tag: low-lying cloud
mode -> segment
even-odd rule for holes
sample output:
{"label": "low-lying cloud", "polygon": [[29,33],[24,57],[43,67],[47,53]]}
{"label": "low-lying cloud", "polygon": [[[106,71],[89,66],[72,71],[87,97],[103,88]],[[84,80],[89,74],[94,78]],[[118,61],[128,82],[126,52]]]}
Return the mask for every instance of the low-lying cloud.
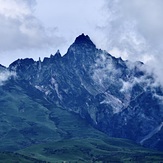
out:
{"label": "low-lying cloud", "polygon": [[107,10],[107,20],[105,24],[101,30],[104,32],[107,38],[106,40],[106,49],[112,54],[118,57],[120,56],[124,59],[128,59],[134,61],[139,60],[144,62],[149,65],[156,75],[161,83],[163,84],[163,76],[161,75],[163,70],[162,61],[163,61],[163,57],[162,53],[163,49],[163,9],[162,11],[163,1],[161,0],[131,0],[133,1],[127,0],[107,0],[105,9]]}
{"label": "low-lying cloud", "polygon": [[15,77],[16,75],[16,73],[15,72],[11,72],[6,70],[5,71],[1,71],[0,74],[0,86],[4,84],[5,82],[6,81],[12,77]]}

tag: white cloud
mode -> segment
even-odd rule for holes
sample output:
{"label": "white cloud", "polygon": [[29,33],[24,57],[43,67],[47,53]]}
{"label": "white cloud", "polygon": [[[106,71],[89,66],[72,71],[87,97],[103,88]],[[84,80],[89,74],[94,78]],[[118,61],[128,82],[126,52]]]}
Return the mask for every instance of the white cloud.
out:
{"label": "white cloud", "polygon": [[131,0],[133,1],[127,0],[106,0],[106,8],[108,17],[106,23],[102,29],[105,34],[107,38],[105,41],[106,48],[109,52],[114,54],[115,52],[119,53],[114,56],[120,56],[124,59],[128,59],[133,61],[140,60],[148,64],[155,73],[159,80],[163,83],[162,75],[161,75],[163,68],[162,62],[163,58],[162,52],[163,50],[163,9],[162,11],[163,1],[161,0]]}
{"label": "white cloud", "polygon": [[28,5],[32,3],[33,2],[34,4],[35,0],[31,1],[32,0],[27,1],[27,0],[0,0],[1,5],[0,10],[0,14],[8,18],[12,18],[15,19],[19,18],[20,19],[24,19],[25,16],[32,15],[32,11],[31,13],[32,9],[31,6]]}
{"label": "white cloud", "polygon": [[0,74],[0,86],[4,84],[4,82],[8,80],[9,78],[13,76],[13,77],[17,75],[16,74],[15,72],[11,72],[6,70],[7,71],[1,71]]}
{"label": "white cloud", "polygon": [[0,0],[0,37],[4,39],[0,39],[0,52],[1,54],[5,52],[10,52],[11,54],[17,50],[22,50],[22,54],[24,54],[27,49],[39,49],[48,48],[51,46],[56,46],[60,45],[64,41],[61,37],[57,36],[55,25],[53,28],[49,29],[43,26],[43,25],[39,19],[35,17],[34,13],[36,5],[36,1],[34,0]]}
{"label": "white cloud", "polygon": [[99,87],[104,91],[108,88],[109,83],[115,83],[117,81],[117,77],[118,77],[122,74],[121,70],[116,68],[114,64],[113,58],[106,53],[104,52],[99,54],[95,61],[95,65],[92,65],[91,70],[93,80],[94,80]]}

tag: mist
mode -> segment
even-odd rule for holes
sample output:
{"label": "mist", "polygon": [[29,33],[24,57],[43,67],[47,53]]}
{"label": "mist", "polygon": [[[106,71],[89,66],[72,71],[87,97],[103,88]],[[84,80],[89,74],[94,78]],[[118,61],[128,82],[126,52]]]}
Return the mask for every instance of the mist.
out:
{"label": "mist", "polygon": [[151,1],[153,0],[132,0],[134,1],[126,0],[122,1],[118,0],[114,1],[110,0],[106,1],[105,8],[107,11],[107,20],[104,27],[102,28],[107,38],[105,43],[106,49],[113,55],[117,57],[121,57],[125,60],[138,61],[143,61],[148,67],[149,71],[154,72],[157,81],[163,84],[163,79],[162,75],[163,65],[162,66],[163,56],[162,52],[163,50],[163,21],[162,23],[163,16],[163,11],[161,7],[163,5],[163,1],[159,0]]}

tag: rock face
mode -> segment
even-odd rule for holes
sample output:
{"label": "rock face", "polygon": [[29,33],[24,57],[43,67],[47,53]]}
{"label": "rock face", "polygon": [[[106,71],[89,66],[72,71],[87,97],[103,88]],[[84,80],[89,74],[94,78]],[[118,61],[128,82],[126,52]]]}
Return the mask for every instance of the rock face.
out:
{"label": "rock face", "polygon": [[153,76],[148,74],[145,70],[145,65],[140,62],[136,62],[124,61],[120,58],[115,58],[105,51],[96,48],[96,47],[89,37],[83,34],[76,38],[75,42],[71,45],[66,54],[62,57],[59,51],[54,55],[51,55],[50,58],[46,58],[41,62],[40,60],[36,62],[32,59],[22,59],[14,62],[7,68],[11,71],[15,71],[17,75],[16,81],[20,83],[24,81],[34,89],[40,90],[40,96],[51,102],[53,104],[61,107],[70,112],[77,113],[95,128],[113,137],[128,138],[148,147],[163,150],[163,93],[160,86],[155,85],[155,81]]}

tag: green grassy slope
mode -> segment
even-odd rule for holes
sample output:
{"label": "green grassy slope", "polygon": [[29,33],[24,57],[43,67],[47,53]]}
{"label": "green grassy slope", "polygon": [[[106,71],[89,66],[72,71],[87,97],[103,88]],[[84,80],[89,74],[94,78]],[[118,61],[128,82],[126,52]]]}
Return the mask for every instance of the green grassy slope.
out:
{"label": "green grassy slope", "polygon": [[[91,137],[95,138],[102,137],[106,137],[106,135],[100,132],[92,127],[83,119],[77,115],[64,110],[58,106],[52,105],[47,101],[35,90],[31,90],[30,87],[27,89],[23,89],[24,86],[20,86],[16,83],[8,83],[0,88],[0,147],[0,151],[15,151],[31,145],[36,144],[73,138],[82,138]],[[29,94],[33,95],[32,99]]]}
{"label": "green grassy slope", "polygon": [[111,138],[101,140],[99,139],[92,139],[88,138],[90,139],[77,139],[65,140],[52,143],[45,144],[33,146],[20,151],[18,152],[21,154],[27,155],[27,156],[42,160],[45,160],[51,163],[64,162],[64,161],[69,162],[75,162],[79,163],[86,162],[106,162],[113,163],[111,162],[118,163],[122,162],[126,163],[130,162],[131,163],[157,163],[163,161],[163,153],[160,153],[156,151],[151,151],[141,147],[129,141],[123,139],[119,139]]}
{"label": "green grassy slope", "polygon": [[0,87],[0,151],[11,151],[20,153],[0,153],[0,162],[8,163],[41,162],[40,160],[53,163],[65,161],[69,162],[117,162],[132,162],[137,163],[152,162],[161,162],[163,159],[163,153],[147,150],[129,141],[121,139],[109,138],[103,133],[90,126],[86,121],[79,116],[64,109],[59,106],[50,105],[52,104],[42,97],[38,91],[30,88],[30,86],[25,84],[19,85],[19,83],[10,82],[5,85]]}
{"label": "green grassy slope", "polygon": [[36,159],[26,156],[16,153],[3,152],[3,154],[1,151],[0,156],[0,163],[45,163],[45,161],[43,161]]}
{"label": "green grassy slope", "polygon": [[40,142],[44,142],[46,137],[46,140],[50,140],[59,139],[60,137],[58,133],[57,135],[56,128],[53,122],[48,119],[50,111],[48,109],[32,99],[26,94],[22,88],[16,85],[7,85],[6,87],[0,88],[0,115],[1,119],[0,128],[0,144],[1,142],[0,151],[7,150],[13,151],[25,147],[23,146],[28,146],[32,144]]}

